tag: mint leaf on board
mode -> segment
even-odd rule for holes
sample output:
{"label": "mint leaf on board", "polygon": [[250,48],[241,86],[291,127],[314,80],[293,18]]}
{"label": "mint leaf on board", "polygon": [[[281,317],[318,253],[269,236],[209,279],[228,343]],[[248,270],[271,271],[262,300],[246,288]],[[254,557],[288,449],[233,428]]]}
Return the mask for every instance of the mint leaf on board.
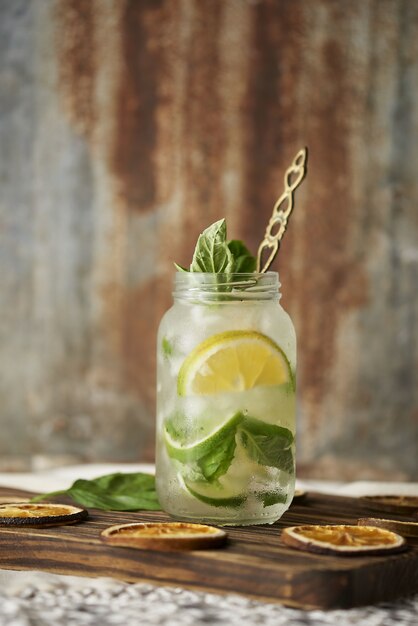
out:
{"label": "mint leaf on board", "polygon": [[82,479],[76,480],[70,488],[66,490],[44,494],[32,498],[31,502],[45,501],[57,495],[66,495],[82,506],[96,508],[104,510],[130,511],[145,510],[162,510],[158,500],[155,487],[155,477],[149,474],[141,473],[117,473],[102,476],[92,480],[86,480]]}
{"label": "mint leaf on board", "polygon": [[227,472],[231,464],[235,454],[236,444],[235,435],[236,437],[236,427],[227,433],[222,442],[200,459],[199,459],[197,463],[205,479],[209,482],[215,481]]}
{"label": "mint leaf on board", "polygon": [[242,241],[238,240],[230,240],[227,244],[230,251],[233,256],[234,262],[232,273],[251,273],[255,272],[257,262],[255,257],[251,253]]}
{"label": "mint leaf on board", "polygon": [[190,267],[190,272],[227,273],[231,273],[234,263],[234,259],[226,241],[226,225],[225,218],[216,222],[210,226],[199,236]]}
{"label": "mint leaf on board", "polygon": [[251,417],[246,417],[240,425],[240,433],[241,441],[249,456],[259,464],[274,467],[290,473],[293,469],[293,456],[291,448],[294,440],[293,435],[289,429],[275,425],[266,423]]}

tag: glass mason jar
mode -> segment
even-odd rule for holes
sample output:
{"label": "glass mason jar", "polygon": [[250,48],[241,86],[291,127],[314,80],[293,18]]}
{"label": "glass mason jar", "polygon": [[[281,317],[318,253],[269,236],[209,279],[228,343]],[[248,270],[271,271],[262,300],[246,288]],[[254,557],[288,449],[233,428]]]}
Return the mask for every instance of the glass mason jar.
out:
{"label": "glass mason jar", "polygon": [[166,512],[180,520],[214,523],[220,525],[244,525],[272,523],[281,517],[290,504],[294,495],[295,465],[294,460],[296,339],[293,325],[289,316],[280,305],[279,278],[276,272],[261,274],[219,274],[178,272],[175,277],[174,304],[163,317],[158,333],[157,370],[156,486],[160,503]]}

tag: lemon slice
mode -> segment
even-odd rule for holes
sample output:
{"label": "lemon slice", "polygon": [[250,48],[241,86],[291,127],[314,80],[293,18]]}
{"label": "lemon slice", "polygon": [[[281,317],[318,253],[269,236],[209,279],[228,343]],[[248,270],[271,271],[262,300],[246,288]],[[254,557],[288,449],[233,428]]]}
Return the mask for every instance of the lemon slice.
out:
{"label": "lemon slice", "polygon": [[[182,462],[191,462],[199,459],[214,449],[220,444],[232,433],[234,433],[237,426],[243,419],[243,413],[237,412],[236,414],[223,423],[217,428],[207,437],[190,442],[190,437],[186,438],[182,437],[181,433],[177,433],[170,426],[170,421],[167,421],[164,432],[165,442],[168,453],[170,457]],[[183,443],[186,439],[187,444]]]}
{"label": "lemon slice", "polygon": [[181,366],[178,377],[178,392],[179,396],[200,395],[207,395],[222,392],[238,392],[261,386],[267,386],[289,384],[294,387],[290,364],[283,350],[273,341],[268,337],[256,331],[246,331],[236,330],[213,335],[201,343],[190,353]]}

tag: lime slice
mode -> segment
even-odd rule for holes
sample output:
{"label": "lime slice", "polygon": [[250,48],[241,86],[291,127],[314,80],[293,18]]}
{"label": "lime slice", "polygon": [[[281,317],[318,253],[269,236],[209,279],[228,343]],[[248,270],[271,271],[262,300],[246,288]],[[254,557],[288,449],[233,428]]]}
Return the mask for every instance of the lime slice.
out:
{"label": "lime slice", "polygon": [[235,430],[237,426],[243,419],[243,414],[240,411],[217,427],[209,436],[190,442],[190,437],[185,438],[171,426],[168,419],[164,431],[165,443],[169,456],[181,462],[192,462],[200,459],[221,444],[230,433]]}
{"label": "lime slice", "polygon": [[207,395],[222,392],[238,392],[261,386],[283,385],[289,382],[294,389],[294,382],[289,362],[283,350],[273,341],[268,337],[256,331],[243,331],[237,330],[213,335],[201,343],[190,353],[181,366],[178,377],[178,392],[179,396],[200,395]]}
{"label": "lime slice", "polygon": [[217,484],[212,485],[203,483],[193,483],[193,485],[187,483],[179,476],[180,479],[185,489],[194,497],[204,503],[215,507],[236,508],[242,505],[245,501],[247,497],[245,494],[234,493],[230,490]]}

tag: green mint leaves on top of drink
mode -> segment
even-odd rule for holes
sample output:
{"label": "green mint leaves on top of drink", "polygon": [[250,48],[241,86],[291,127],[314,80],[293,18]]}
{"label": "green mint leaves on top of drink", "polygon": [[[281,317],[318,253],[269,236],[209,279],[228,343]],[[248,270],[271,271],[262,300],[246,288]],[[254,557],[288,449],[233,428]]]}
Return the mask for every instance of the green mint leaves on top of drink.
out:
{"label": "green mint leaves on top of drink", "polygon": [[184,268],[177,264],[175,264],[178,271],[189,272],[222,273],[230,274],[237,273],[251,273],[255,271],[256,265],[256,259],[241,240],[227,240],[227,229],[225,219],[221,219],[205,229],[198,239],[189,269]]}

